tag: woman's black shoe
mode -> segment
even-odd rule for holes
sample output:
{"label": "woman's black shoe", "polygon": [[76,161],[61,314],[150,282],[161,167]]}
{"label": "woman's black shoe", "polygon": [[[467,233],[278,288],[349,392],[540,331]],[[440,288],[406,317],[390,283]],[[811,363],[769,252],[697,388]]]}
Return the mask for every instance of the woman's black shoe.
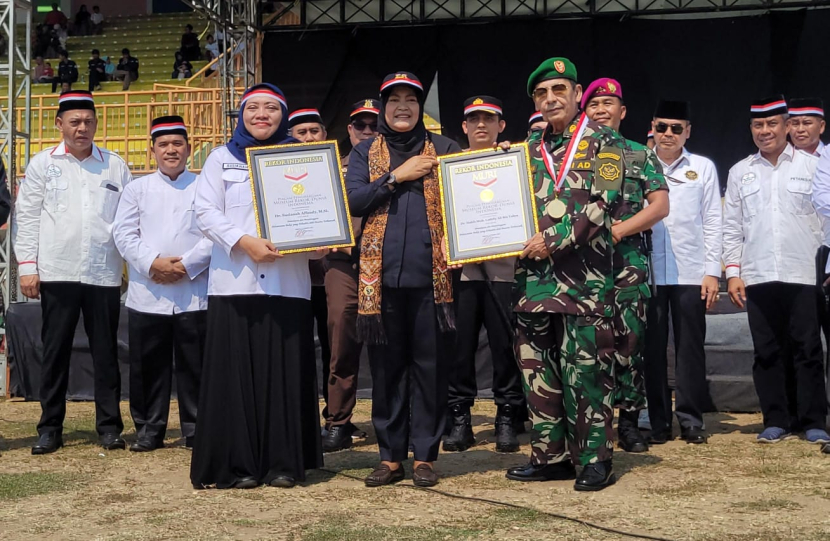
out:
{"label": "woman's black shoe", "polygon": [[250,489],[255,488],[259,486],[259,482],[255,478],[251,477],[244,477],[236,480],[229,488],[242,489]]}
{"label": "woman's black shoe", "polygon": [[291,488],[296,485],[296,481],[293,477],[286,475],[278,475],[268,483],[271,487],[284,488]]}
{"label": "woman's black shoe", "polygon": [[399,482],[405,478],[405,472],[402,463],[397,469],[393,470],[386,464],[381,464],[370,474],[365,478],[364,482],[367,487],[377,487]]}
{"label": "woman's black shoe", "polygon": [[575,482],[574,489],[578,491],[598,491],[612,485],[617,481],[612,471],[612,464],[611,459],[607,461],[592,463],[585,466]]}

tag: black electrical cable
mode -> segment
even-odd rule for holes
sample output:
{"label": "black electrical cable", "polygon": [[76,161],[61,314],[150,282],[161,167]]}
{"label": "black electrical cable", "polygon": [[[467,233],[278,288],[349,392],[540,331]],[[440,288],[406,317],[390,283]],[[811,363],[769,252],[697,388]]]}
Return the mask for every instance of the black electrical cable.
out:
{"label": "black electrical cable", "polygon": [[[394,485],[392,486],[429,492],[451,498],[528,511],[538,513],[562,520],[571,522],[608,533],[634,538],[655,541],[675,541],[668,538],[632,533],[596,524],[585,520],[547,511],[501,501],[469,496],[465,496],[427,487],[418,487],[414,485]],[[321,467],[320,471],[336,475],[363,482],[362,478],[341,472]]]}

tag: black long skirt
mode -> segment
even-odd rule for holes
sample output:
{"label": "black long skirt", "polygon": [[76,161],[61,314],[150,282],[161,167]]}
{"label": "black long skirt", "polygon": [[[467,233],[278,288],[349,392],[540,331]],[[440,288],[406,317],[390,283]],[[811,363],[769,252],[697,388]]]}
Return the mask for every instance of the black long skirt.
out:
{"label": "black long skirt", "polygon": [[320,436],[311,304],[308,300],[276,296],[252,295],[248,296],[213,296],[209,297],[206,347],[199,401],[195,443],[191,466],[191,481],[195,487],[229,488],[240,478],[252,477],[267,485],[278,474],[287,474],[299,481],[305,480],[305,471],[323,466]]}

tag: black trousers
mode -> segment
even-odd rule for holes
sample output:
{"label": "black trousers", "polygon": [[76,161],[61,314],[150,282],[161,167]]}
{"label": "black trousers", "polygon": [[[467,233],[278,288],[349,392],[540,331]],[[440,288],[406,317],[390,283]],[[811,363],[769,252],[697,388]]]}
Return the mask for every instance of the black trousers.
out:
{"label": "black trousers", "polygon": [[63,422],[65,417],[70,358],[73,341],[80,314],[83,313],[84,327],[89,340],[94,372],[94,388],[97,432],[101,435],[108,433],[122,433],[123,425],[119,407],[121,383],[117,354],[117,333],[120,305],[120,288],[95,286],[72,282],[41,282],[42,332],[43,354],[40,392],[42,415],[37,428],[39,434],[62,431]]}
{"label": "black trousers", "polygon": [[786,383],[786,364],[792,362],[795,379],[797,420],[803,430],[826,427],[827,402],[817,298],[817,286],[774,282],[747,286],[747,311],[754,348],[753,378],[764,418],[764,426],[791,429]]}
{"label": "black trousers", "polygon": [[93,92],[96,86],[100,85],[100,83],[107,80],[105,73],[101,73],[96,70],[90,70],[89,75],[89,83],[88,88],[89,92]]}
{"label": "black trousers", "polygon": [[[315,286],[312,286],[311,300],[312,312],[315,323],[315,330],[321,349],[322,379],[322,392],[325,403],[328,404],[328,387],[326,383],[329,378],[330,371],[331,351],[328,333],[328,311],[326,291],[325,286]],[[327,405],[323,413],[323,418],[327,418]]]}
{"label": "black trousers", "polygon": [[497,406],[508,404],[516,407],[526,418],[526,406],[521,377],[513,345],[512,282],[457,281],[455,290],[456,302],[456,352],[449,375],[448,407],[459,405],[470,408],[477,394],[475,358],[479,343],[479,336],[482,325],[486,327],[493,365],[493,380],[492,389]]}
{"label": "black trousers", "polygon": [[645,377],[649,416],[654,433],[670,433],[672,424],[672,410],[671,391],[668,385],[667,351],[670,319],[672,326],[676,358],[675,381],[675,414],[683,431],[693,428],[704,428],[703,411],[706,405],[708,390],[706,375],[704,343],[706,334],[705,303],[700,297],[700,286],[690,285],[657,286],[657,293],[648,303],[645,351]]}
{"label": "black trousers", "polygon": [[385,333],[388,340],[386,344],[369,346],[369,357],[373,383],[372,396],[372,417],[382,460],[396,462],[407,460],[410,438],[416,461],[434,461],[437,457],[444,426],[447,394],[448,353],[451,349],[453,337],[448,333],[440,333],[432,288],[382,288],[382,316]]}
{"label": "black trousers", "polygon": [[191,437],[195,435],[197,408],[206,330],[206,310],[167,315],[152,314],[129,310],[130,372],[130,409],[138,438],[162,442],[166,434],[170,405],[173,369],[175,365],[178,403],[182,437]]}

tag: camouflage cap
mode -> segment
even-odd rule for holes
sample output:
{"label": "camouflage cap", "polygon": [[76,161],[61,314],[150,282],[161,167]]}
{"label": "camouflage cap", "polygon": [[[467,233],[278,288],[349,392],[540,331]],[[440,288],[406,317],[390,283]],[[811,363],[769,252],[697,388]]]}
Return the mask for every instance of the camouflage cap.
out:
{"label": "camouflage cap", "polygon": [[575,66],[569,59],[562,57],[554,57],[546,60],[539,65],[531,74],[528,79],[527,86],[528,96],[532,96],[536,85],[540,82],[551,79],[560,78],[568,79],[577,82],[577,71]]}

